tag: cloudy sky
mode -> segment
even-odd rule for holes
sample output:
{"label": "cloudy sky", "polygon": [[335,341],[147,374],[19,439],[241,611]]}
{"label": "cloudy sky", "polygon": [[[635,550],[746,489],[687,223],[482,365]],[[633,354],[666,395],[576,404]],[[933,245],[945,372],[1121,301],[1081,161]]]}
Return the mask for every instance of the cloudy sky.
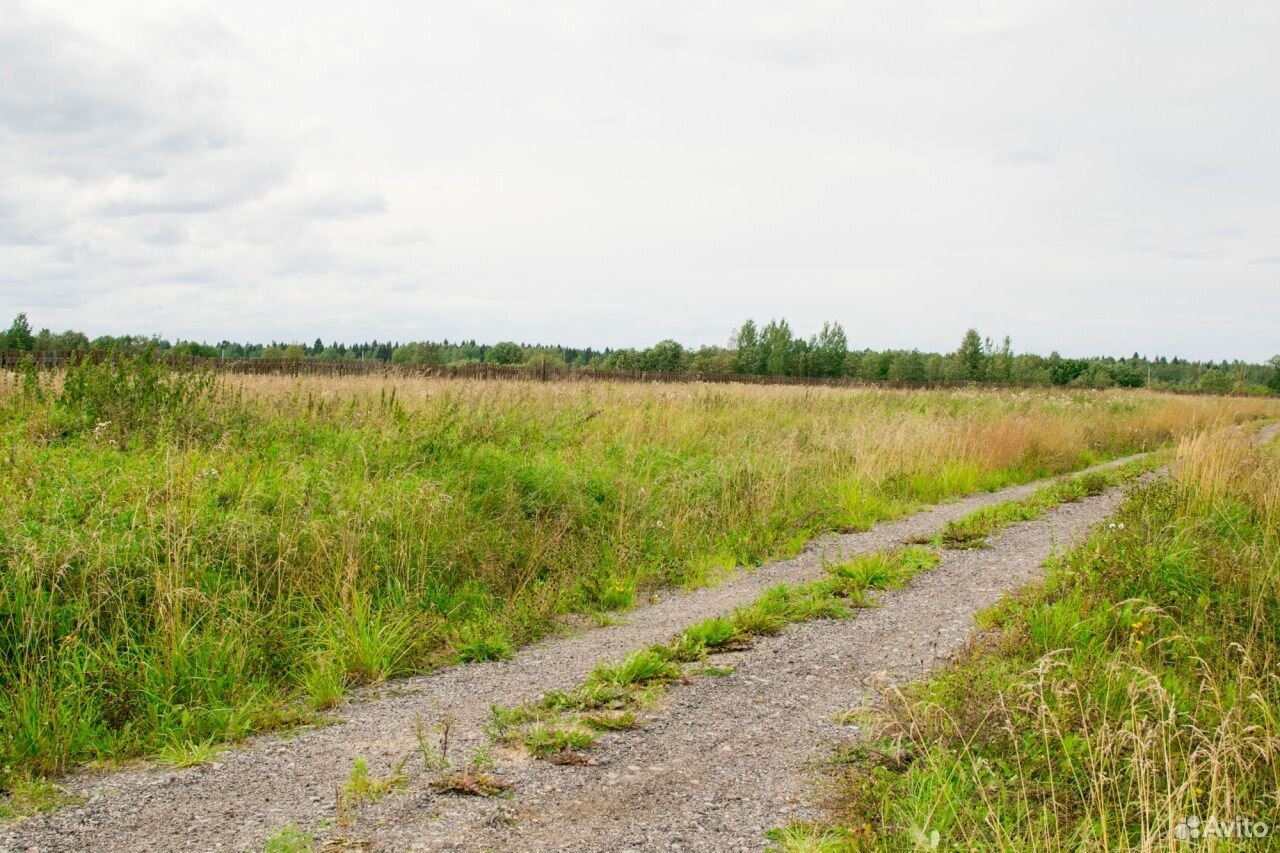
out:
{"label": "cloudy sky", "polygon": [[1280,347],[1280,3],[1186,2],[630,2],[190,2],[0,1],[0,324],[25,309],[36,326],[207,339],[511,339],[585,345],[644,345],[668,336],[688,344],[723,343],[742,318],[784,316],[806,334],[829,318],[843,322],[853,346],[953,349],[966,327],[1013,337],[1016,350],[1268,359]]}

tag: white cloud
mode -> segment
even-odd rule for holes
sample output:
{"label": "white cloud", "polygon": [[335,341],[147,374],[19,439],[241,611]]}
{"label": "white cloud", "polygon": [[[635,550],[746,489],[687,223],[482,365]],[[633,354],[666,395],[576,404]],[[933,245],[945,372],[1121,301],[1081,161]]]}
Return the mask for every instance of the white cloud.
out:
{"label": "white cloud", "polygon": [[1274,261],[1280,236],[1280,115],[1272,108],[1280,11],[1270,4],[1239,4],[1230,15],[1196,3],[830,3],[590,3],[368,4],[91,2],[52,1],[7,9],[0,30],[0,313],[28,310],[39,325],[203,338],[459,337],[537,339],[596,345],[643,344],[668,336],[719,344],[742,318],[784,316],[806,333],[828,318],[842,320],[854,345],[950,348],[969,324],[1036,350],[1261,357],[1272,355],[1280,297]]}

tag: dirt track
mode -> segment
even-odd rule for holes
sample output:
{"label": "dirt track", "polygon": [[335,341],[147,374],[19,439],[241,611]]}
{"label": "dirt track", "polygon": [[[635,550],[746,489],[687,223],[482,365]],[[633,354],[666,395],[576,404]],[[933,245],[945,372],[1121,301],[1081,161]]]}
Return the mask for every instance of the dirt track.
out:
{"label": "dirt track", "polygon": [[846,734],[829,719],[834,712],[858,703],[869,675],[882,670],[897,678],[916,677],[960,646],[971,629],[973,614],[1035,575],[1048,555],[1077,540],[1115,508],[1121,496],[1114,490],[1004,531],[987,550],[948,552],[941,565],[852,619],[801,624],[732,656],[736,674],[676,687],[645,729],[602,737],[593,766],[559,766],[500,754],[497,772],[515,785],[509,798],[475,799],[434,794],[416,757],[405,768],[413,775],[407,788],[362,811],[354,827],[334,828],[335,795],[357,757],[367,758],[372,774],[383,774],[416,748],[414,721],[455,720],[451,755],[456,761],[484,742],[490,704],[510,705],[576,684],[599,662],[669,638],[691,623],[750,602],[771,585],[815,578],[826,560],[892,547],[985,505],[1028,495],[1039,483],[949,503],[863,533],[823,537],[798,557],[739,574],[715,588],[674,593],[627,613],[624,623],[535,644],[508,661],[455,667],[365,691],[335,712],[339,724],[303,730],[292,737],[261,736],[222,756],[214,764],[183,771],[150,768],[68,779],[65,786],[88,802],[0,829],[0,851],[150,851],[259,850],[270,833],[288,823],[315,830],[320,839],[379,850],[729,851],[762,849],[764,829],[786,821],[802,808],[806,762]]}

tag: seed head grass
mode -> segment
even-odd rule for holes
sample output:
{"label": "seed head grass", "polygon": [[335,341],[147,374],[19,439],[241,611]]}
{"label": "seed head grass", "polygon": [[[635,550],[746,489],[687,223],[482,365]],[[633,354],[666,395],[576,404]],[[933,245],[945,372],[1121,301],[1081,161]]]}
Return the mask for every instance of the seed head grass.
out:
{"label": "seed head grass", "polygon": [[[923,504],[1073,470],[1091,462],[1160,445],[1208,423],[1275,412],[1267,401],[1088,391],[906,391],[747,386],[490,383],[403,378],[223,377],[175,373],[140,359],[48,376],[0,377],[0,682],[0,790],[86,762],[156,754],[175,745],[220,743],[304,721],[313,709],[332,708],[350,688],[455,662],[496,659],[559,627],[568,613],[603,613],[627,607],[655,587],[712,581],[733,566],[751,566],[792,552],[819,532],[867,526]],[[772,611],[735,616],[735,630],[761,631],[780,617]],[[801,596],[787,606],[827,607]]]}
{"label": "seed head grass", "polygon": [[[886,691],[882,702],[860,718],[868,738],[833,757],[829,770],[830,826],[793,826],[774,835],[779,849],[1067,851],[1086,849],[1134,851],[1181,849],[1174,829],[1189,817],[1271,822],[1280,785],[1280,740],[1275,733],[1280,684],[1280,458],[1250,446],[1238,430],[1221,430],[1187,438],[1176,448],[1173,479],[1136,487],[1115,519],[1086,544],[1052,564],[1044,583],[1006,599],[982,617],[983,632],[949,668],[924,683]],[[1241,838],[1241,850],[1269,842]],[[819,838],[833,847],[804,847]]]}

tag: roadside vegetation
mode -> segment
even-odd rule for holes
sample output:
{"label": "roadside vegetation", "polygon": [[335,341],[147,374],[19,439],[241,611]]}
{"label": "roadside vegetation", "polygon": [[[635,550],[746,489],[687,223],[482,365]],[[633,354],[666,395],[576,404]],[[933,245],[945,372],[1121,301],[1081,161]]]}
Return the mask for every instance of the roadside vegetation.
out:
{"label": "roadside vegetation", "polygon": [[799,584],[780,584],[767,590],[753,603],[722,617],[712,617],[689,627],[672,640],[637,651],[619,661],[600,663],[583,683],[568,691],[554,691],[517,707],[493,707],[489,735],[509,745],[522,745],[532,756],[563,763],[580,763],[600,732],[643,727],[641,712],[652,705],[671,683],[690,683],[698,676],[725,677],[735,670],[711,662],[711,656],[749,648],[755,639],[780,632],[789,624],[818,619],[839,619],[854,615],[858,609],[875,605],[877,592],[904,587],[919,573],[938,566],[943,549],[986,547],[986,537],[1009,525],[1037,518],[1056,506],[1080,500],[1133,480],[1157,466],[1166,453],[1155,453],[1119,466],[1060,479],[1037,489],[1029,498],[989,506],[945,526],[937,536],[893,550],[873,552],[826,564],[823,578]]}
{"label": "roadside vegetation", "polygon": [[904,586],[918,572],[934,568],[939,560],[937,551],[916,545],[896,551],[864,555],[826,566],[826,577],[805,584],[780,584],[767,590],[753,603],[724,617],[713,617],[689,627],[668,643],[656,644],[613,662],[600,662],[582,684],[571,690],[550,692],[537,701],[511,708],[493,707],[489,733],[497,741],[522,745],[532,756],[570,765],[587,760],[581,753],[594,745],[598,732],[640,728],[645,721],[637,714],[653,704],[671,682],[691,683],[693,676],[723,677],[733,674],[733,668],[716,666],[708,661],[709,656],[749,648],[755,638],[778,633],[789,624],[817,619],[833,619],[850,617],[859,608],[873,605],[872,592]]}
{"label": "roadside vegetation", "polygon": [[936,534],[924,542],[949,549],[966,549],[987,547],[989,536],[1010,525],[1039,518],[1048,510],[1065,503],[1075,502],[1101,493],[1112,487],[1132,480],[1159,467],[1167,461],[1167,454],[1161,450],[1122,465],[1052,482],[1039,488],[1025,499],[1008,501],[981,508],[962,518],[948,523]]}
{"label": "roadside vegetation", "polygon": [[516,646],[556,628],[565,614],[626,608],[650,587],[711,580],[729,568],[792,553],[819,531],[865,527],[928,503],[1026,481],[1159,445],[1210,423],[1261,416],[1275,409],[1268,401],[1105,392],[863,391],[777,387],[631,386],[264,378],[238,380],[165,370],[146,358],[81,365],[62,375],[11,374],[0,386],[0,789],[8,791],[78,764],[159,753],[178,766],[197,762],[225,741],[295,722],[340,700],[351,687],[452,662],[508,656]]}
{"label": "roadside vegetation", "polygon": [[1092,540],[1053,565],[1044,584],[1013,596],[985,615],[982,632],[953,666],[925,683],[887,692],[881,705],[851,715],[871,733],[831,758],[827,799],[833,818],[827,826],[790,826],[774,833],[776,848],[784,851],[941,850],[1042,851],[1178,849],[1189,838],[1208,849],[1260,849],[1270,843],[1249,834],[1254,823],[1275,824],[1276,794],[1280,785],[1280,449],[1251,447],[1240,431],[1226,430],[1185,439],[1177,448],[1173,478],[1138,487],[1112,522]]}

